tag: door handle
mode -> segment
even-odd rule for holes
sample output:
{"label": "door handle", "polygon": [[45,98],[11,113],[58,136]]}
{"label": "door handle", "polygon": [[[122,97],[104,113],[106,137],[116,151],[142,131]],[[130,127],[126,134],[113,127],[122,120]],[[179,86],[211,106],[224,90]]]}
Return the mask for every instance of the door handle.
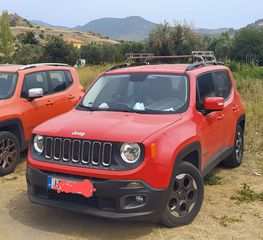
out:
{"label": "door handle", "polygon": [[224,114],[220,114],[222,115],[218,116],[218,120],[220,121],[224,119]]}
{"label": "door handle", "polygon": [[232,108],[233,111],[236,112],[238,111],[238,105],[234,105]]}
{"label": "door handle", "polygon": [[46,105],[49,106],[53,105],[54,102],[51,100],[47,100]]}
{"label": "door handle", "polygon": [[68,99],[74,99],[76,97],[74,95],[70,94],[68,97]]}

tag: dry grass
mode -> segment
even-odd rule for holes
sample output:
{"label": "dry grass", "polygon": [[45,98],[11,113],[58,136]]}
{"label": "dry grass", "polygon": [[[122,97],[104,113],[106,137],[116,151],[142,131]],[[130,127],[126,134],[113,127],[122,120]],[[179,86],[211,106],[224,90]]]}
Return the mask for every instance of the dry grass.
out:
{"label": "dry grass", "polygon": [[[235,77],[236,81],[237,87],[240,93],[245,104],[247,120],[246,121],[245,144],[245,152],[248,157],[249,161],[247,162],[248,166],[255,169],[256,168],[258,173],[263,174],[263,120],[262,122],[263,116],[263,79],[260,75],[258,78],[246,76],[242,76],[242,74],[239,74]],[[256,70],[262,74],[263,74],[263,68]]]}
{"label": "dry grass", "polygon": [[32,31],[36,33],[38,35],[43,33],[45,36],[49,36],[53,35],[58,36],[62,36],[65,41],[69,40],[70,39],[74,39],[82,41],[86,44],[88,44],[94,42],[104,44],[118,44],[118,42],[114,40],[103,38],[99,36],[91,34],[92,33],[63,29],[51,28],[43,27],[37,28],[34,24],[33,28],[27,27],[19,27],[21,26],[16,27],[12,27],[10,28],[13,35],[16,36],[19,34],[24,33],[28,31]]}
{"label": "dry grass", "polygon": [[86,66],[88,67],[78,69],[78,72],[80,80],[84,88],[87,89],[88,86],[101,74],[111,67],[113,65],[109,65],[110,64],[106,65],[102,65]]}

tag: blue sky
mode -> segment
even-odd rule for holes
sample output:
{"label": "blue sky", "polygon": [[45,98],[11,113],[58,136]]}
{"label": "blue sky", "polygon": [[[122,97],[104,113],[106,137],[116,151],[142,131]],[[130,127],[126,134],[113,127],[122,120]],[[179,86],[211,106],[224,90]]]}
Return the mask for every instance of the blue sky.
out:
{"label": "blue sky", "polygon": [[175,21],[179,22],[185,20],[196,27],[214,28],[229,27],[240,28],[263,17],[263,0],[220,0],[216,1],[210,0],[185,0],[181,1],[175,0],[131,0],[129,1],[119,0],[34,0],[0,0],[0,11],[7,10],[10,12],[16,12],[26,18],[32,20],[41,20],[52,24],[69,26],[82,25],[94,19],[105,17],[112,17],[141,16],[151,21],[158,23],[168,20],[171,24]]}

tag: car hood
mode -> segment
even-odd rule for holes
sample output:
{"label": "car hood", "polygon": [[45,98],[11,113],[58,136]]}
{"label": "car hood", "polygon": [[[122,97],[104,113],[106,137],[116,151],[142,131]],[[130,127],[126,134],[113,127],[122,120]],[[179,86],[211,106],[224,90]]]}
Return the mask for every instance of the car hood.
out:
{"label": "car hood", "polygon": [[119,112],[85,111],[75,110],[74,110],[47,121],[35,128],[33,132],[43,135],[50,136],[54,136],[70,138],[76,138],[111,141],[124,142],[143,142],[148,137],[169,125],[180,120],[181,118],[181,114],[166,114],[162,115],[150,114],[127,113]]}
{"label": "car hood", "polygon": [[6,100],[0,100],[0,106],[4,105],[6,102]]}

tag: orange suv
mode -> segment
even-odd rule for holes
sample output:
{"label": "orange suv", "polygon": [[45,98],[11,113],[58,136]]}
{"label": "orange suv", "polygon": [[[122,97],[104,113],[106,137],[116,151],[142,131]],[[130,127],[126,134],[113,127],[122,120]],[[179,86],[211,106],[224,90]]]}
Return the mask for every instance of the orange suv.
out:
{"label": "orange suv", "polygon": [[20,152],[26,149],[30,140],[33,128],[45,121],[51,118],[71,110],[84,94],[85,90],[81,85],[75,69],[65,64],[49,63],[44,64],[35,64],[23,66],[15,65],[0,65],[0,107],[1,111],[0,116],[0,176],[8,174],[14,170],[20,158]]}

